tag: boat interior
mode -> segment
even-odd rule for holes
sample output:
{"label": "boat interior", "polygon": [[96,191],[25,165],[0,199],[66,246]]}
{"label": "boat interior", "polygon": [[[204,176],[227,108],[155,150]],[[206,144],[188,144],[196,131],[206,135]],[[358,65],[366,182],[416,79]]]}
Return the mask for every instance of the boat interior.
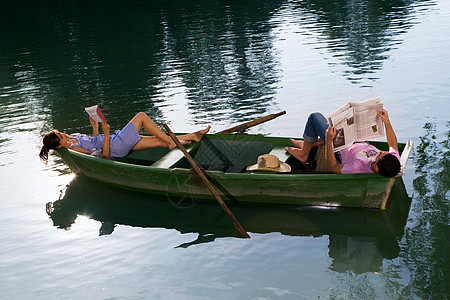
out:
{"label": "boat interior", "polygon": [[[284,150],[284,147],[290,144],[289,138],[265,138],[259,135],[250,135],[220,134],[218,135],[208,135],[203,138],[201,142],[192,144],[185,146],[186,149],[193,158],[199,167],[205,170],[212,171],[219,171],[227,173],[247,173],[247,167],[256,163],[259,156],[265,154],[275,154],[280,160],[289,164],[292,170],[289,174],[316,173],[329,173],[324,165],[324,150],[317,147],[313,148],[306,163],[301,163]],[[117,160],[121,162],[148,166],[162,168],[185,168],[189,169],[190,165],[180,149],[176,148],[170,150],[166,148],[152,148],[134,151],[124,157]],[[406,165],[406,161],[412,146],[408,147],[408,153],[402,153],[407,144],[399,144],[399,149],[402,154],[402,166]],[[387,151],[387,143],[383,142],[370,142],[381,150]]]}
{"label": "boat interior", "polygon": [[[256,163],[258,156],[263,154],[272,153],[275,148],[272,142],[264,141],[217,139],[208,137],[204,137],[200,143],[193,143],[185,147],[198,166],[205,170],[216,171],[220,171],[228,173],[246,173],[246,167]],[[191,168],[190,164],[184,156],[181,150],[177,148],[170,150],[166,148],[154,148],[152,149],[145,149],[132,152],[123,158],[118,161],[161,168]],[[283,154],[284,161],[288,158],[289,154]],[[280,158],[281,151],[276,155]]]}

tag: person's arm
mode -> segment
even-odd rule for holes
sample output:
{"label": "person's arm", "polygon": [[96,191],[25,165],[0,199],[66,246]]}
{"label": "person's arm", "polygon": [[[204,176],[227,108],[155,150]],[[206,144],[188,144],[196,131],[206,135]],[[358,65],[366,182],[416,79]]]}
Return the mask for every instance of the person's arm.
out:
{"label": "person's arm", "polygon": [[338,164],[334,155],[333,146],[333,140],[336,134],[336,130],[333,126],[329,126],[326,132],[326,146],[327,164],[331,172],[338,174],[340,174],[343,166],[343,164]]}
{"label": "person's arm", "polygon": [[385,126],[386,136],[388,145],[398,151],[397,138],[394,131],[389,119],[387,111],[383,109],[381,112],[377,113],[377,114],[382,120]]}
{"label": "person's arm", "polygon": [[75,146],[71,148],[70,149],[70,150],[74,150],[74,151],[86,154],[89,154],[89,151],[85,149],[80,147]]}
{"label": "person's arm", "polygon": [[97,122],[90,116],[89,116],[91,127],[92,125],[93,131],[93,136],[95,136],[99,135],[99,133],[98,122]]}
{"label": "person's arm", "polygon": [[102,128],[104,135],[104,143],[102,152],[103,158],[109,158],[110,148],[110,126],[106,121],[102,120]]}

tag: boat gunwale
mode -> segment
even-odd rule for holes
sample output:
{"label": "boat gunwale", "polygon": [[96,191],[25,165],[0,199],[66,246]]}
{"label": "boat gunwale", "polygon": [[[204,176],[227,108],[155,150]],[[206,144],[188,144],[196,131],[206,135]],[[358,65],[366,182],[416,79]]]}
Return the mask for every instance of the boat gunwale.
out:
{"label": "boat gunwale", "polygon": [[[259,173],[255,172],[251,173],[227,173],[222,171],[208,170],[203,170],[209,175],[219,176],[231,178],[235,178],[248,177],[264,179],[265,178],[276,178],[278,177],[286,179],[303,178],[301,179],[310,178],[315,180],[326,179],[338,179],[342,180],[349,179],[389,179],[378,174],[372,173],[343,174],[323,173],[310,173],[288,174],[276,173],[272,174],[268,173]],[[71,156],[77,156],[83,159],[106,165],[117,165],[130,170],[147,170],[151,172],[164,174],[171,173],[177,173],[181,174],[190,172],[190,169],[176,167],[172,168],[165,168],[141,165],[101,158],[82,153],[69,149],[65,149],[69,152]],[[64,149],[59,149],[58,151],[64,151]]]}

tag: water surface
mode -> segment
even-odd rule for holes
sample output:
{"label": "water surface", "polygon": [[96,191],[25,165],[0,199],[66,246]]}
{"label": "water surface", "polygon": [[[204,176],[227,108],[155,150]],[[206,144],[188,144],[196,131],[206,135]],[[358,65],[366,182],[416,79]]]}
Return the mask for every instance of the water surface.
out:
{"label": "water surface", "polygon": [[[450,5],[445,0],[415,1],[201,1],[135,1],[131,2],[35,1],[3,1],[0,11],[0,244],[0,294],[6,299],[123,299],[313,299],[446,299],[449,295],[449,220],[449,154],[450,36]],[[393,208],[386,212],[238,205],[230,207],[253,238],[243,240],[215,203],[176,207],[166,198],[111,189],[72,174],[55,154],[45,166],[37,158],[43,133],[53,128],[71,132],[90,133],[90,127],[84,107],[99,103],[113,129],[119,129],[137,112],[144,111],[159,124],[167,123],[176,131],[194,131],[211,123],[213,132],[271,113],[286,110],[287,115],[254,128],[249,132],[280,136],[301,136],[304,122],[311,111],[331,112],[347,101],[359,101],[379,95],[388,110],[399,141],[414,140],[415,149],[400,187],[394,192]]]}

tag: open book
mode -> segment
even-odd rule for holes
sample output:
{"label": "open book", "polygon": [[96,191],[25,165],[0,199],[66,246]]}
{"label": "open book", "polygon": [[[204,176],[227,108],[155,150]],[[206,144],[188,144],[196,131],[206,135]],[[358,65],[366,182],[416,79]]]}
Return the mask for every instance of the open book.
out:
{"label": "open book", "polygon": [[85,108],[86,112],[97,122],[101,122],[103,119],[106,123],[106,120],[99,107],[97,106],[99,105],[93,105],[95,106],[87,107]]}
{"label": "open book", "polygon": [[383,105],[379,97],[359,102],[349,102],[328,116],[328,121],[330,125],[336,128],[336,135],[333,141],[334,151],[335,152],[339,151],[349,146],[355,142],[361,142],[380,137],[385,135],[383,122],[377,114],[379,112],[383,109]]}

